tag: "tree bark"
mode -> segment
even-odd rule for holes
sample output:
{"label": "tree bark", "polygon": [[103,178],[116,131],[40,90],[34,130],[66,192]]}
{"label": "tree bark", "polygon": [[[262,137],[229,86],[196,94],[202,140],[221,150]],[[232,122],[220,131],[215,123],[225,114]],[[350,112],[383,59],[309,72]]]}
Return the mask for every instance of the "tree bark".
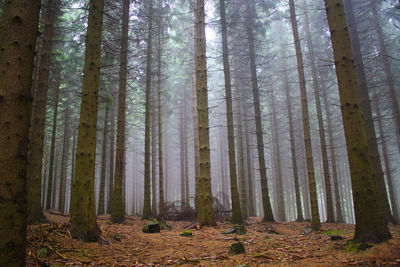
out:
{"label": "tree bark", "polygon": [[28,135],[30,100],[36,41],[38,34],[38,26],[40,1],[17,0],[4,2],[0,25],[0,114],[0,145],[2,149],[0,153],[0,208],[1,212],[0,221],[0,266],[25,266],[26,226],[27,207],[26,180]]}
{"label": "tree bark", "polygon": [[210,226],[215,224],[212,206],[211,177],[209,133],[208,103],[207,80],[206,46],[205,31],[205,11],[204,0],[196,0],[195,17],[196,15],[196,81],[197,101],[198,111],[199,141],[200,169],[199,184],[198,207],[198,213],[197,217],[198,221],[201,225],[206,225]]}
{"label": "tree bark", "polygon": [[105,213],[105,190],[106,170],[107,148],[107,143],[108,137],[107,139],[108,131],[108,121],[110,105],[110,101],[106,99],[106,106],[103,129],[103,134],[102,155],[101,165],[100,180],[100,186],[99,195],[98,210],[96,214],[101,215]]}
{"label": "tree bark", "polygon": [[71,199],[71,233],[72,237],[85,241],[96,241],[100,238],[101,232],[96,222],[96,216],[94,186],[95,170],[96,140],[98,100],[102,32],[103,20],[104,0],[90,0],[88,24],[86,41],[85,62],[83,73],[83,79],[81,109],[79,125],[76,157],[75,176],[73,183]]}
{"label": "tree bark", "polygon": [[151,213],[150,173],[150,156],[151,152],[150,137],[151,125],[150,127],[151,107],[151,92],[152,70],[152,42],[153,8],[153,0],[148,1],[149,6],[148,13],[148,27],[147,50],[146,85],[146,100],[145,123],[145,145],[144,180],[144,198],[142,219],[150,219],[152,212]]}
{"label": "tree bark", "polygon": [[318,79],[314,54],[314,49],[311,36],[310,23],[308,14],[307,5],[305,0],[303,0],[305,23],[304,23],[306,35],[306,44],[309,54],[309,58],[311,67],[312,81],[317,114],[318,125],[319,131],[320,144],[322,159],[323,170],[323,174],[325,185],[326,206],[327,214],[327,222],[331,223],[335,221],[334,215],[332,194],[330,173],[329,172],[329,166],[325,134],[324,121],[323,121],[321,104],[319,91],[320,91]]}
{"label": "tree bark", "polygon": [[30,144],[28,154],[27,186],[28,200],[28,224],[33,224],[44,220],[45,218],[41,209],[40,197],[46,191],[41,192],[41,184],[43,168],[44,135],[45,129],[46,109],[51,51],[53,42],[54,26],[59,13],[59,0],[48,0],[43,11],[43,32],[39,47],[39,55],[37,56],[36,73],[33,89],[33,99],[30,122],[30,129],[29,136]]}
{"label": "tree bark", "polygon": [[117,130],[117,136],[116,159],[114,182],[113,192],[111,204],[111,221],[114,223],[118,223],[123,221],[125,212],[124,190],[123,184],[124,180],[125,160],[125,135],[126,113],[126,91],[127,77],[128,55],[128,38],[129,22],[130,0],[123,0],[122,29],[121,47],[120,56],[119,85],[118,111]]}
{"label": "tree bark", "polygon": [[362,116],[360,95],[358,90],[357,79],[353,58],[349,35],[342,0],[325,0],[325,5],[331,36],[339,88],[340,101],[345,132],[351,177],[356,221],[355,233],[354,238],[361,242],[381,242],[391,238],[391,235],[388,229],[384,212],[382,212],[382,204],[379,198],[377,184],[374,178],[374,171],[373,164],[370,157],[366,131]]}
{"label": "tree bark", "polygon": [[264,151],[263,131],[262,127],[261,112],[259,96],[259,91],[257,77],[257,73],[255,56],[254,39],[254,25],[253,18],[255,14],[251,11],[250,0],[246,0],[246,12],[247,16],[246,27],[248,40],[250,60],[251,74],[252,87],[254,107],[256,130],[257,141],[258,159],[260,175],[262,196],[263,208],[264,214],[263,221],[274,221],[270,199],[268,187],[268,183],[266,171]]}
{"label": "tree bark", "polygon": [[[66,189],[67,171],[68,159],[69,155],[70,143],[70,112],[69,101],[67,100],[65,109],[64,114],[65,119],[64,120],[64,133],[63,150],[61,164],[62,162],[61,171],[61,177],[59,195],[59,211],[62,213],[66,212],[65,211],[65,201]],[[69,93],[66,98],[69,99]]]}
{"label": "tree bark", "polygon": [[[234,127],[233,122],[232,99],[231,72],[230,73],[229,56],[227,30],[225,4],[225,0],[219,0],[220,5],[221,27],[224,71],[226,100],[227,124],[229,159],[230,187],[231,193],[232,211],[232,215],[231,222],[235,224],[242,223],[243,221],[241,209],[241,203],[239,197],[237,182],[236,158],[235,144]],[[245,180],[243,174],[241,181],[243,182],[241,190],[246,192]],[[246,198],[244,193],[244,197],[242,194],[242,199],[243,209],[245,206],[247,210]]]}
{"label": "tree bark", "polygon": [[375,175],[376,184],[377,184],[380,197],[378,198],[386,215],[387,220],[396,223],[391,213],[386,189],[384,179],[384,174],[382,168],[380,156],[375,132],[374,123],[368,89],[366,73],[365,73],[361,50],[353,9],[352,2],[347,0],[344,6],[346,13],[346,17],[348,20],[348,30],[349,28],[351,47],[353,52],[358,89],[361,102],[361,109],[365,130],[367,136],[368,148],[370,159],[373,164]]}
{"label": "tree bark", "polygon": [[296,55],[301,94],[302,102],[303,129],[304,133],[304,139],[306,156],[307,166],[307,174],[309,185],[310,196],[311,210],[311,228],[314,230],[319,230],[321,227],[318,205],[317,193],[314,169],[313,157],[311,140],[310,127],[308,105],[305,76],[304,73],[304,68],[300,43],[300,39],[297,24],[296,12],[295,9],[294,0],[289,0],[290,10],[290,16],[294,39],[295,43]]}

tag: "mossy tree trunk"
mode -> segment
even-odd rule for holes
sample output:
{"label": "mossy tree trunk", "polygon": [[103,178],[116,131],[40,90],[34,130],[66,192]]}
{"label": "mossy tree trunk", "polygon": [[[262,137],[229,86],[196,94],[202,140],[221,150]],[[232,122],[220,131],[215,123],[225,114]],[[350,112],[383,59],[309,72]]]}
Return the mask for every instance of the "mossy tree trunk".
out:
{"label": "mossy tree trunk", "polygon": [[28,154],[28,167],[27,171],[28,183],[27,189],[28,195],[28,223],[31,224],[39,222],[45,219],[41,209],[41,202],[40,200],[41,194],[45,195],[45,191],[41,192],[42,171],[44,171],[42,158],[43,158],[46,109],[50,62],[53,41],[54,29],[54,25],[59,12],[59,0],[48,0],[42,12],[43,26],[36,66],[36,75],[33,88],[33,100],[31,113],[29,137],[30,143]]}
{"label": "mossy tree trunk", "polygon": [[25,266],[25,260],[27,203],[26,182],[28,135],[30,100],[36,41],[38,33],[39,12],[41,1],[35,0],[16,0],[4,2],[0,25],[0,136],[0,145],[2,149],[0,153],[0,208],[1,212],[0,221],[0,266]]}
{"label": "mossy tree trunk", "polygon": [[146,94],[145,123],[145,149],[144,172],[144,198],[142,219],[148,219],[152,216],[151,207],[151,198],[150,175],[151,175],[150,164],[151,149],[150,136],[151,128],[150,130],[151,119],[150,121],[151,113],[151,93],[152,71],[152,50],[153,12],[153,0],[148,0],[148,30],[147,47],[146,78]]}
{"label": "mossy tree trunk", "polygon": [[204,0],[196,0],[195,9],[195,13],[196,21],[195,25],[196,31],[196,83],[198,114],[199,140],[200,170],[198,197],[198,213],[197,217],[198,221],[201,225],[215,225],[215,223],[212,206],[211,177],[210,156],[209,133],[208,103],[207,80],[206,46],[205,31],[205,11]]}
{"label": "mossy tree trunk", "polygon": [[376,136],[369,92],[365,70],[362,56],[360,40],[359,40],[356,21],[354,14],[353,6],[351,1],[346,0],[344,7],[346,14],[346,18],[348,21],[348,27],[350,35],[350,42],[352,50],[352,54],[354,58],[358,89],[361,102],[361,110],[364,122],[365,131],[367,136],[368,147],[369,155],[373,165],[375,174],[375,179],[378,187],[379,197],[378,201],[382,202],[381,204],[386,216],[387,220],[396,223],[391,213],[384,179],[384,175],[378,146]]}
{"label": "mossy tree trunk", "polygon": [[122,28],[121,49],[120,54],[119,87],[118,109],[117,132],[116,160],[113,193],[111,204],[111,221],[115,223],[121,222],[124,220],[125,206],[123,190],[123,185],[125,165],[125,135],[126,113],[126,93],[127,77],[128,55],[128,42],[129,22],[130,0],[123,0]]}
{"label": "mossy tree trunk", "polygon": [[71,200],[71,235],[75,238],[85,241],[97,241],[100,237],[101,233],[96,221],[95,199],[94,188],[96,144],[96,133],[97,121],[98,101],[100,66],[104,0],[90,0],[88,24],[86,42],[85,61],[83,73],[83,81],[81,105],[76,156],[75,177],[73,182]]}
{"label": "mossy tree trunk", "polygon": [[[232,211],[232,215],[231,222],[235,224],[242,223],[243,221],[237,183],[236,157],[234,132],[232,104],[232,96],[231,75],[229,61],[228,38],[226,20],[225,0],[219,0],[220,5],[221,29],[222,38],[223,58],[224,71],[226,100],[227,124],[229,160],[230,187],[231,193]],[[244,183],[242,186],[242,190],[246,190],[246,187]],[[242,196],[242,201],[245,201],[245,196],[246,195]],[[242,181],[244,181],[244,174],[242,177]]]}
{"label": "mossy tree trunk", "polygon": [[298,30],[296,14],[294,0],[289,0],[290,10],[290,16],[294,40],[295,44],[297,64],[300,85],[300,89],[302,102],[302,112],[303,122],[304,140],[306,156],[307,168],[307,174],[309,185],[310,198],[311,208],[311,228],[314,230],[319,230],[321,226],[318,205],[317,193],[315,177],[313,158],[310,128],[308,105],[304,68],[300,43],[300,39]]}
{"label": "mossy tree trunk", "polygon": [[361,242],[382,242],[392,237],[388,229],[384,212],[382,210],[382,203],[379,199],[378,189],[374,174],[373,164],[370,157],[368,143],[361,108],[361,100],[358,89],[357,79],[345,14],[342,0],[325,0],[325,5],[331,36],[339,88],[340,101],[344,126],[349,162],[353,194],[356,225],[354,238]]}
{"label": "mossy tree trunk", "polygon": [[254,25],[253,18],[255,15],[252,8],[250,4],[250,0],[246,0],[246,12],[247,16],[246,23],[246,28],[248,40],[250,60],[252,89],[255,119],[257,141],[258,159],[260,175],[263,207],[264,214],[263,221],[274,221],[274,219],[270,200],[266,170],[265,162],[264,147],[263,134],[261,112],[259,94],[259,90],[257,78],[257,74],[255,54],[254,37]]}
{"label": "mossy tree trunk", "polygon": [[106,211],[108,214],[111,213],[111,205],[114,182],[114,181],[115,151],[115,104],[114,97],[112,97],[110,120],[110,127],[109,131],[110,141],[109,164],[108,194],[107,209]]}

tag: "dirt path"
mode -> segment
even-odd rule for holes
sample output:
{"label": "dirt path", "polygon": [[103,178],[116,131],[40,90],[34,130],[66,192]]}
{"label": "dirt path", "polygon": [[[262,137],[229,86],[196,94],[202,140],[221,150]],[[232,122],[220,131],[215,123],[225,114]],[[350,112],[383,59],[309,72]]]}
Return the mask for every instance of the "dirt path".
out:
{"label": "dirt path", "polygon": [[[64,216],[48,214],[49,219],[55,223],[30,226],[28,230],[27,266],[47,265],[54,266],[173,266],[265,266],[271,265],[278,266],[400,266],[400,226],[392,227],[393,239],[363,251],[353,251],[354,247],[346,243],[351,239],[354,229],[354,225],[338,224],[323,224],[323,231],[315,233],[308,233],[308,223],[262,223],[259,218],[250,218],[246,227],[248,232],[244,235],[231,234],[227,235],[220,234],[233,226],[227,223],[220,223],[215,227],[196,229],[192,230],[193,237],[184,237],[180,236],[188,222],[167,222],[172,226],[172,230],[164,230],[160,233],[146,234],[142,232],[142,227],[146,222],[137,217],[128,217],[124,224],[110,224],[108,215],[99,217],[98,221],[105,240],[101,243],[84,243],[71,238],[68,223],[69,218]],[[238,241],[243,242],[246,254],[233,255],[230,250],[230,245]],[[342,236],[343,240],[331,241],[331,235]]]}

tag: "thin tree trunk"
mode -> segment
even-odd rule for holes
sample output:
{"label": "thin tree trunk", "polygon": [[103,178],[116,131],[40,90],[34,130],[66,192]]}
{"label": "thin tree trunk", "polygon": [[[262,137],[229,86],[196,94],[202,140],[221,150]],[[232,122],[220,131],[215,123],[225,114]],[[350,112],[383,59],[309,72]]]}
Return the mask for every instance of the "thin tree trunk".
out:
{"label": "thin tree trunk", "polygon": [[[238,191],[237,180],[235,141],[233,119],[232,102],[231,75],[230,71],[228,43],[225,4],[225,0],[220,0],[221,31],[222,35],[223,59],[224,70],[225,86],[226,102],[228,143],[229,157],[230,188],[231,192],[232,210],[232,215],[231,222],[237,224],[243,221],[241,209],[241,202],[239,198],[239,193]],[[241,176],[242,186],[241,191],[246,192],[245,180],[244,176]],[[243,209],[247,209],[246,198],[244,193],[244,197],[242,194],[242,203]]]}
{"label": "thin tree trunk", "polygon": [[75,238],[86,241],[97,241],[100,237],[101,233],[96,221],[96,214],[94,189],[95,167],[96,143],[97,116],[98,108],[98,99],[101,51],[101,43],[103,20],[104,0],[92,0],[90,3],[86,43],[85,60],[82,91],[81,109],[79,124],[77,150],[76,155],[75,177],[73,183],[71,199],[71,235]]}
{"label": "thin tree trunk", "polygon": [[157,101],[156,96],[158,95],[153,93],[152,95],[151,108],[151,191],[152,195],[151,200],[151,206],[152,214],[155,216],[157,213],[157,158],[157,115],[156,117],[157,112],[156,107],[157,109]]}
{"label": "thin tree trunk", "polygon": [[107,148],[108,123],[109,112],[110,106],[110,101],[106,99],[106,107],[104,121],[103,130],[103,134],[102,155],[101,165],[100,182],[100,190],[99,195],[98,210],[97,215],[101,215],[105,213],[105,190],[106,170]]}
{"label": "thin tree trunk", "polygon": [[[395,196],[395,185],[393,180],[392,173],[391,164],[389,158],[387,146],[385,134],[383,127],[383,124],[381,115],[381,111],[379,103],[379,101],[376,101],[375,108],[378,124],[379,135],[381,139],[381,144],[384,166],[386,175],[389,194],[390,204],[391,202],[392,213],[395,220],[398,221],[399,219],[399,212]],[[374,93],[376,96],[376,91],[374,87]]]}
{"label": "thin tree trunk", "polygon": [[182,210],[186,204],[186,198],[185,200],[186,195],[185,190],[186,189],[185,182],[185,153],[184,155],[185,150],[184,145],[185,147],[184,138],[185,138],[184,131],[185,126],[184,119],[184,110],[183,106],[185,101],[184,97],[181,101],[180,106],[180,129],[179,133],[180,145],[180,175],[181,181],[180,185],[181,205]]}
{"label": "thin tree trunk", "polygon": [[54,174],[53,170],[55,154],[55,146],[57,126],[58,109],[60,90],[61,79],[60,74],[61,70],[59,69],[58,68],[55,79],[57,79],[56,80],[54,96],[54,103],[53,116],[52,125],[51,146],[50,150],[49,169],[49,173],[47,191],[47,195],[46,210],[50,209],[52,206],[54,209],[55,203],[55,199],[52,199],[52,195],[53,183],[55,184],[54,178]]}
{"label": "thin tree trunk", "polygon": [[[62,213],[66,212],[65,211],[65,201],[66,191],[67,169],[68,161],[70,146],[70,112],[69,101],[66,102],[66,107],[64,117],[65,115],[64,126],[64,132],[63,151],[62,156],[61,177],[60,185],[59,198],[59,211]],[[67,95],[68,100],[69,99],[69,95]]]}
{"label": "thin tree trunk", "polygon": [[317,193],[314,169],[312,147],[311,140],[310,127],[308,105],[306,86],[303,63],[302,54],[300,43],[300,39],[297,25],[297,21],[295,9],[294,0],[289,0],[290,10],[290,16],[292,27],[295,44],[297,64],[302,102],[303,129],[304,133],[304,139],[306,156],[307,164],[307,174],[309,185],[310,196],[311,210],[311,228],[314,230],[319,230],[321,227],[318,205]]}
{"label": "thin tree trunk", "polygon": [[144,174],[144,198],[142,219],[149,219],[152,213],[151,210],[151,205],[150,182],[150,146],[150,130],[151,104],[151,92],[152,70],[152,42],[153,8],[153,0],[148,0],[148,28],[147,51],[146,84],[146,101],[145,124],[145,151]]}
{"label": "thin tree trunk", "polygon": [[[164,207],[164,186],[163,153],[163,131],[162,108],[162,42],[163,32],[162,17],[158,18],[158,45],[157,58],[158,62],[157,69],[157,89],[158,111],[158,138],[159,170],[159,211],[161,212]],[[159,10],[161,10],[161,5],[163,1],[159,0],[158,5]]]}
{"label": "thin tree trunk", "polygon": [[284,189],[282,177],[281,159],[280,152],[280,147],[278,127],[278,122],[276,112],[274,93],[272,88],[271,97],[272,111],[273,123],[273,127],[274,151],[274,155],[276,163],[276,188],[277,202],[278,220],[286,221],[286,215],[285,202]]}
{"label": "thin tree trunk", "polygon": [[[388,57],[388,53],[384,39],[382,28],[380,25],[380,19],[377,12],[377,7],[378,1],[373,1],[372,6],[372,10],[375,23],[375,29],[378,39],[381,57],[384,67],[384,72],[386,76],[386,80],[389,90],[391,98],[392,104],[392,111],[396,122],[396,126],[397,135],[400,136],[400,109],[395,87],[391,66]],[[398,143],[398,144],[400,148],[400,143]]]}
{"label": "thin tree trunk", "polygon": [[117,136],[116,159],[114,182],[113,192],[111,204],[111,221],[115,223],[121,222],[124,220],[125,208],[124,180],[125,176],[125,135],[126,113],[126,92],[127,76],[128,54],[128,38],[129,22],[130,0],[123,0],[122,29],[121,47],[120,56],[119,85],[118,111],[117,130]]}
{"label": "thin tree trunk", "polygon": [[300,222],[304,221],[304,218],[302,210],[300,194],[299,173],[297,163],[296,153],[296,149],[294,135],[293,116],[292,107],[292,103],[290,94],[289,89],[289,81],[287,71],[286,59],[284,59],[284,84],[286,96],[286,100],[288,113],[288,120],[289,128],[290,142],[291,156],[293,175],[295,190],[296,207],[297,215],[296,222]]}
{"label": "thin tree trunk", "polygon": [[255,198],[254,185],[252,167],[251,147],[250,140],[249,135],[250,135],[248,127],[248,118],[247,114],[244,119],[244,129],[245,137],[246,159],[247,170],[248,190],[248,198],[249,198],[247,202],[248,204],[248,215],[251,216],[256,216],[256,206],[255,208],[256,203]]}
{"label": "thin tree trunk", "polygon": [[108,189],[107,213],[111,213],[111,204],[114,185],[114,178],[115,150],[115,103],[114,98],[113,96],[113,101],[111,105],[111,115],[110,120],[111,122],[109,136],[110,134],[110,142],[109,163],[109,170]]}
{"label": "thin tree trunk", "polygon": [[329,174],[329,166],[325,134],[324,124],[322,114],[322,110],[320,100],[319,89],[319,82],[317,76],[316,66],[314,54],[314,49],[311,36],[310,23],[308,14],[307,5],[305,0],[303,0],[305,23],[304,23],[306,35],[306,43],[309,54],[309,58],[311,67],[312,81],[316,106],[318,124],[319,130],[320,144],[322,159],[323,170],[323,174],[325,185],[326,202],[327,218],[327,222],[335,222],[334,214],[332,194],[330,172]]}
{"label": "thin tree trunk", "polygon": [[255,58],[254,35],[253,31],[254,29],[254,24],[253,19],[254,15],[250,6],[250,0],[246,0],[246,10],[247,18],[246,27],[248,40],[250,60],[251,73],[252,89],[253,93],[254,109],[257,141],[258,159],[260,175],[262,196],[263,208],[264,214],[263,221],[274,221],[270,200],[268,187],[268,183],[266,171],[264,151],[263,131],[262,127],[261,112],[259,96],[259,91],[257,77],[256,62]]}
{"label": "thin tree trunk", "polygon": [[[0,130],[0,145],[1,149],[0,154],[0,208],[1,212],[0,221],[0,266],[25,266],[26,250],[26,222],[27,212],[26,173],[28,161],[27,156],[29,125],[30,93],[32,80],[36,41],[38,33],[39,12],[41,1],[16,0],[4,2],[2,9],[0,28]],[[40,194],[37,203],[40,209]],[[40,192],[40,183],[41,177],[40,175],[38,184]]]}
{"label": "thin tree trunk", "polygon": [[73,181],[75,176],[75,171],[76,153],[77,134],[77,126],[75,125],[72,127],[74,128],[73,135],[73,140],[71,160],[71,167],[70,186],[70,193],[68,201],[69,201],[68,203],[69,207],[71,202],[71,197]]}
{"label": "thin tree trunk", "polygon": [[344,221],[342,213],[341,201],[339,185],[339,178],[337,172],[337,168],[335,148],[333,133],[333,128],[331,118],[331,114],[328,101],[327,91],[322,81],[323,94],[323,98],[327,120],[327,127],[329,143],[330,151],[331,162],[332,174],[334,189],[335,198],[336,222],[339,223],[343,223]]}
{"label": "thin tree trunk", "polygon": [[356,221],[355,233],[354,238],[361,242],[381,242],[391,238],[391,235],[388,228],[385,214],[382,210],[382,202],[378,200],[380,196],[378,192],[377,182],[374,178],[374,168],[370,156],[366,132],[361,109],[361,101],[358,89],[356,72],[353,58],[352,51],[343,4],[342,0],[325,0],[325,5],[331,36],[339,88],[340,101],[345,132],[351,177]]}

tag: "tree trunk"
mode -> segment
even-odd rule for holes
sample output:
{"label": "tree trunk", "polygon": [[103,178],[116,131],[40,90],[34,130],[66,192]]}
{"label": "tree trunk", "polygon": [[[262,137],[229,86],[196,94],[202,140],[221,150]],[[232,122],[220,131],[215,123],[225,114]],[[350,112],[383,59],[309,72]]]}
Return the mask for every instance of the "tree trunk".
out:
{"label": "tree trunk", "polygon": [[99,195],[98,210],[96,214],[101,215],[105,213],[105,191],[106,169],[107,147],[108,121],[110,105],[110,101],[106,99],[106,108],[104,118],[103,134],[102,155],[101,165],[100,182],[100,190]]}
{"label": "tree trunk", "polygon": [[44,220],[45,219],[41,209],[40,200],[40,196],[46,191],[41,192],[41,184],[43,167],[44,134],[45,130],[46,106],[48,90],[48,85],[50,62],[53,41],[54,25],[59,12],[59,0],[48,0],[43,11],[43,33],[40,42],[39,55],[37,56],[36,73],[33,89],[33,99],[30,122],[30,129],[29,136],[30,144],[28,154],[27,182],[28,204],[28,224],[33,224]]}
{"label": "tree trunk", "polygon": [[338,80],[339,90],[343,121],[344,125],[351,177],[356,221],[356,225],[354,238],[361,242],[381,242],[391,238],[386,222],[385,215],[382,211],[382,204],[379,200],[378,188],[374,176],[374,168],[370,157],[366,132],[364,122],[362,118],[361,101],[359,93],[357,89],[357,79],[352,52],[342,0],[325,0],[326,11],[331,35],[337,76]]}
{"label": "tree trunk", "polygon": [[327,91],[322,81],[323,94],[323,98],[327,120],[327,127],[329,143],[330,151],[331,163],[333,183],[334,187],[335,201],[336,218],[335,222],[339,223],[343,223],[344,221],[342,213],[341,201],[339,185],[339,178],[337,172],[337,165],[336,160],[335,147],[333,133],[333,128],[331,120],[331,114],[328,101]]}
{"label": "tree trunk", "polygon": [[292,164],[293,175],[295,190],[296,207],[297,215],[296,222],[301,222],[305,220],[303,215],[301,203],[300,192],[299,176],[297,162],[296,153],[296,149],[294,135],[293,117],[292,106],[291,98],[289,90],[289,81],[287,73],[287,68],[286,59],[284,59],[284,85],[285,89],[287,106],[288,114],[288,119],[290,139],[291,158]]}
{"label": "tree trunk", "polygon": [[153,0],[148,1],[149,6],[148,19],[148,28],[147,51],[146,84],[146,95],[145,128],[145,145],[144,180],[144,197],[143,210],[142,219],[150,219],[152,212],[151,213],[150,174],[150,152],[151,147],[150,140],[150,131],[151,103],[151,92],[152,70],[152,36],[153,4]]}
{"label": "tree trunk", "polygon": [[278,122],[276,112],[274,93],[272,88],[271,95],[272,114],[273,120],[273,132],[274,156],[276,164],[276,186],[277,206],[278,220],[282,221],[286,221],[286,212],[285,205],[284,188],[282,176],[280,149],[279,135],[278,128]]}
{"label": "tree trunk", "polygon": [[75,238],[85,241],[97,241],[100,237],[101,233],[96,221],[96,216],[94,186],[95,170],[96,139],[98,101],[101,49],[101,43],[103,19],[104,0],[91,0],[90,3],[86,42],[85,60],[82,91],[81,110],[79,124],[75,172],[75,178],[73,182],[71,201],[71,235]]}
{"label": "tree trunk", "polygon": [[54,173],[53,169],[54,165],[55,151],[55,146],[57,126],[57,122],[59,101],[60,90],[61,80],[61,73],[60,75],[61,70],[57,68],[57,72],[55,75],[56,82],[55,86],[54,99],[54,104],[53,115],[52,126],[51,145],[50,150],[49,169],[49,173],[47,189],[47,195],[46,210],[51,209],[49,208],[54,208],[55,204],[55,200],[52,196],[52,191],[55,184]]}
{"label": "tree trunk", "polygon": [[1,212],[0,221],[0,266],[25,266],[26,227],[27,205],[26,182],[28,135],[30,100],[35,51],[38,28],[40,1],[33,1],[18,0],[4,2],[0,25],[0,104],[0,145],[2,149],[0,153],[0,208]]}
{"label": "tree trunk", "polygon": [[[162,108],[162,44],[163,30],[162,17],[158,18],[158,45],[157,58],[158,62],[157,69],[157,90],[158,112],[158,143],[159,165],[159,206],[158,206],[160,213],[164,207],[164,181],[163,158],[163,131]],[[162,7],[162,0],[158,0],[158,7],[160,11]]]}
{"label": "tree trunk", "polygon": [[111,221],[114,223],[118,223],[124,221],[125,206],[123,186],[125,165],[125,135],[126,113],[126,92],[127,76],[128,54],[128,38],[129,22],[130,0],[123,0],[122,29],[121,47],[120,56],[119,85],[118,111],[117,130],[117,136],[116,159],[114,182],[113,192],[111,204]]}
{"label": "tree trunk", "polygon": [[329,166],[325,134],[324,124],[322,114],[322,110],[320,100],[319,89],[319,82],[317,76],[316,66],[314,54],[314,49],[311,36],[310,24],[309,19],[307,7],[305,0],[303,0],[305,21],[304,25],[306,34],[306,43],[309,54],[309,58],[311,67],[312,81],[316,106],[318,124],[321,149],[322,160],[324,181],[325,183],[326,207],[327,213],[327,222],[331,223],[335,221],[334,215],[332,194],[330,173],[329,172]]}
{"label": "tree trunk", "polygon": [[[68,159],[69,155],[70,143],[70,112],[69,101],[67,100],[65,109],[64,114],[65,119],[64,120],[64,136],[63,147],[61,173],[61,177],[59,195],[59,211],[62,213],[66,212],[65,211],[65,203],[67,172]],[[66,98],[69,99],[69,93]]]}
{"label": "tree trunk", "polygon": [[109,163],[109,171],[108,190],[107,212],[107,213],[111,213],[111,204],[113,191],[114,183],[114,172],[115,156],[114,158],[115,152],[115,105],[114,96],[112,101],[111,108],[111,115],[110,120],[111,122],[109,136],[110,134],[110,142]]}
{"label": "tree trunk", "polygon": [[[384,67],[384,72],[386,76],[386,80],[389,90],[391,98],[392,104],[392,110],[396,123],[397,136],[400,136],[400,109],[395,87],[391,66],[388,57],[388,53],[387,51],[383,33],[380,24],[380,19],[377,12],[376,7],[377,3],[375,0],[372,4],[372,10],[375,23],[375,30],[378,38],[380,54]],[[400,142],[398,145],[400,146]]]}
{"label": "tree trunk", "polygon": [[[396,200],[395,191],[395,185],[393,180],[392,173],[391,164],[389,158],[385,134],[383,127],[383,124],[381,115],[381,111],[379,103],[377,99],[375,106],[376,115],[378,119],[378,125],[379,135],[381,140],[381,144],[384,166],[387,180],[389,197],[392,209],[392,213],[395,220],[398,221],[399,219],[399,215],[398,208]],[[376,96],[376,91],[374,87],[374,93]]]}
{"label": "tree trunk", "polygon": [[198,221],[201,225],[215,225],[215,223],[212,206],[211,178],[210,157],[209,132],[208,103],[207,80],[206,46],[205,31],[205,11],[204,0],[196,0],[196,8],[195,10],[196,22],[196,84],[198,111],[199,141],[200,169],[198,203],[198,213],[197,217]]}
{"label": "tree trunk", "polygon": [[157,101],[156,96],[158,95],[153,93],[152,95],[151,106],[151,191],[152,195],[151,200],[151,209],[154,217],[157,213],[157,159],[157,115],[156,117],[157,111]]}
{"label": "tree trunk", "polygon": [[264,214],[263,221],[274,221],[270,200],[268,187],[268,183],[266,171],[264,151],[264,147],[263,134],[261,112],[259,96],[259,91],[257,77],[257,73],[255,56],[254,37],[254,24],[253,19],[254,15],[250,6],[250,0],[246,0],[246,12],[247,16],[246,27],[248,40],[250,60],[251,73],[252,89],[253,93],[254,109],[257,141],[258,159],[260,175],[262,196],[263,208]]}
{"label": "tree trunk", "polygon": [[304,139],[306,156],[307,164],[307,174],[309,185],[310,196],[311,210],[311,228],[314,230],[319,230],[321,227],[318,205],[317,193],[314,169],[310,129],[309,116],[307,95],[302,54],[300,43],[300,39],[297,25],[297,21],[295,9],[294,0],[289,0],[290,8],[290,16],[294,39],[295,43],[296,55],[301,94],[302,102],[303,129],[304,133]]}
{"label": "tree trunk", "polygon": [[346,17],[348,20],[348,27],[350,34],[350,40],[354,58],[357,82],[361,104],[361,109],[365,130],[367,137],[369,156],[374,168],[376,183],[378,187],[379,196],[378,201],[382,202],[381,204],[386,216],[387,220],[396,223],[390,211],[390,208],[384,180],[384,174],[382,168],[376,136],[369,95],[366,75],[364,67],[358,34],[352,5],[351,1],[346,0],[344,7],[346,11]]}
{"label": "tree trunk", "polygon": [[[235,224],[242,223],[243,221],[237,183],[236,157],[235,145],[234,128],[233,121],[232,100],[231,77],[229,61],[228,38],[226,21],[225,0],[219,0],[220,5],[221,27],[224,71],[225,85],[226,102],[228,143],[229,157],[230,188],[231,190],[232,214],[231,222]],[[241,176],[242,186],[241,190],[246,192],[245,180],[244,175]],[[242,200],[243,208],[247,208],[246,199],[246,194],[242,195]]]}

